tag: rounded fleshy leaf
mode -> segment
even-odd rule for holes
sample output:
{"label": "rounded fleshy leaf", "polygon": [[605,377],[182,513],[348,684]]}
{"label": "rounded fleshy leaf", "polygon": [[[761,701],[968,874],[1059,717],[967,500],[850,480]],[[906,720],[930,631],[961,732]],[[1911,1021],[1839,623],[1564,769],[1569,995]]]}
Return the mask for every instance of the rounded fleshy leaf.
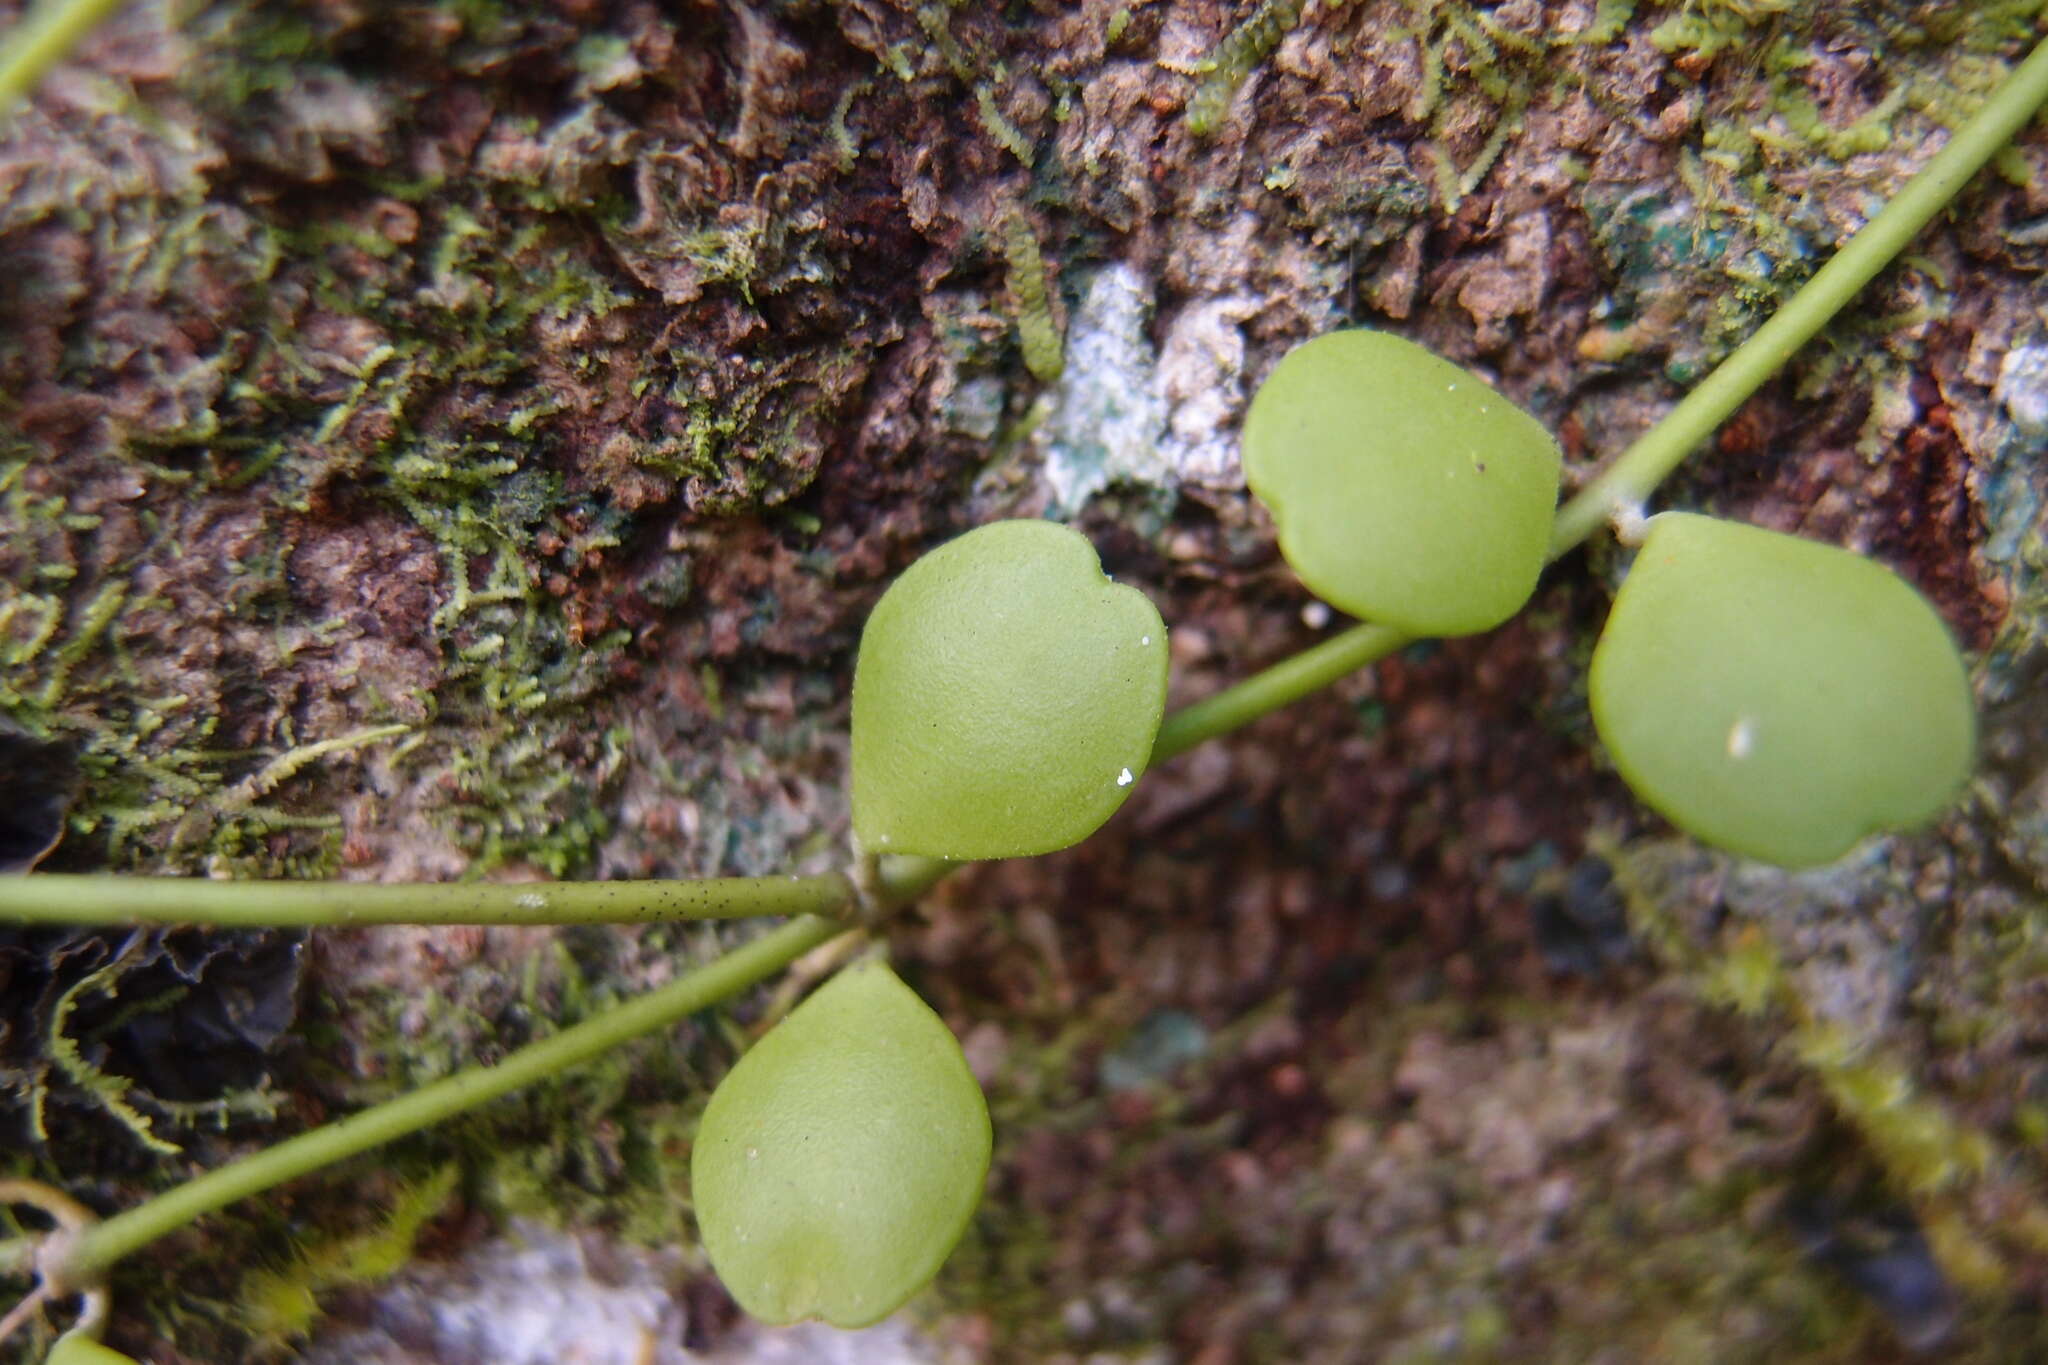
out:
{"label": "rounded fleshy leaf", "polygon": [[981,1195],[992,1147],[986,1102],[951,1031],[885,964],[870,962],[845,969],[762,1038],[718,1085],[706,1109],[693,1150],[692,1187],[703,1244],[721,1281],[749,1314],[774,1325],[815,1317],[842,1328],[868,1325],[891,1313],[931,1279],[959,1239]]}
{"label": "rounded fleshy leaf", "polygon": [[1320,597],[1353,615],[1417,635],[1453,636],[1488,630],[1514,614],[1530,596],[1545,561],[1562,460],[1556,443],[1538,422],[1469,372],[1398,336],[1363,329],[1334,332],[1307,342],[1284,357],[1256,394],[1245,419],[1241,450],[1248,484],[1273,513],[1283,554],[1303,582]]}
{"label": "rounded fleshy leaf", "polygon": [[1027,855],[1068,847],[1089,835],[1117,809],[1144,770],[1163,714],[1167,671],[1166,630],[1144,594],[1106,579],[1091,545],[1077,533],[1051,522],[1018,520],[983,526],[921,557],[882,597],[864,629],[856,671],[852,720],[852,810],[855,833],[867,850],[963,860]]}
{"label": "rounded fleshy leaf", "polygon": [[1590,677],[1592,717],[1617,767],[1637,795],[1684,830],[1718,847],[1791,868],[1831,862],[1868,834],[1923,822],[1948,804],[1972,770],[1975,723],[1972,696],[1963,663],[1946,628],[1925,598],[1891,571],[1847,550],[1690,513],[1653,517],[1594,653]]}
{"label": "rounded fleshy leaf", "polygon": [[133,1359],[77,1332],[72,1332],[60,1337],[45,1359],[45,1365],[137,1365]]}

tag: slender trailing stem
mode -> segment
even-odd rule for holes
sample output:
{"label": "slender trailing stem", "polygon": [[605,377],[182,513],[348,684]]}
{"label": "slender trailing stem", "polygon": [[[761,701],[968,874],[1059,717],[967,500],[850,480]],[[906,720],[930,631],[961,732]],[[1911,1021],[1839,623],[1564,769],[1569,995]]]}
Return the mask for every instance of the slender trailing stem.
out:
{"label": "slender trailing stem", "polygon": [[838,920],[804,915],[673,981],[554,1036],[521,1048],[496,1065],[467,1070],[349,1117],[312,1130],[210,1172],[90,1228],[79,1239],[65,1265],[72,1277],[89,1278],[141,1247],[226,1204],[355,1155],[546,1078],[637,1037],[667,1027],[764,979],[846,929]]}
{"label": "slender trailing stem", "polygon": [[1772,318],[1561,510],[1554,527],[1550,556],[1559,557],[1586,539],[1618,509],[1642,503],[1667,476],[1908,244],[1982,166],[2004,147],[2048,97],[2048,40],[2043,41],[1874,219],[1857,232]]}
{"label": "slender trailing stem", "polygon": [[0,115],[8,112],[32,90],[49,67],[62,60],[87,35],[121,6],[122,0],[43,0],[0,38]]}
{"label": "slender trailing stem", "polygon": [[37,1278],[33,1289],[0,1320],[0,1344],[34,1316],[46,1301],[76,1294],[81,1297],[79,1320],[65,1338],[89,1341],[101,1332],[109,1309],[109,1297],[103,1285],[71,1273],[68,1258],[84,1231],[96,1223],[95,1213],[68,1193],[39,1181],[23,1178],[0,1179],[0,1206],[20,1204],[37,1209],[56,1224],[48,1233],[0,1242],[0,1273],[18,1274],[26,1270]]}
{"label": "slender trailing stem", "polygon": [[53,1296],[48,1283],[39,1283],[0,1320],[0,1344],[4,1342],[38,1313],[45,1302]]}
{"label": "slender trailing stem", "polygon": [[[77,1230],[95,1221],[93,1212],[70,1194],[41,1181],[23,1178],[0,1179],[0,1205],[11,1206],[18,1204],[36,1209],[52,1220],[60,1230]],[[4,1244],[10,1256],[17,1255],[16,1248],[26,1239],[33,1251],[45,1243],[46,1237],[13,1238]]]}
{"label": "slender trailing stem", "polygon": [[837,913],[851,900],[852,888],[846,877],[835,873],[808,876],[568,883],[436,883],[402,884],[272,881],[217,881],[199,878],[44,875],[0,877],[0,920],[22,923],[113,924],[203,924],[215,927],[301,927],[405,923],[510,925],[641,922]]}
{"label": "slender trailing stem", "polygon": [[[413,1092],[313,1130],[198,1177],[83,1232],[63,1265],[68,1279],[89,1280],[126,1255],[224,1205],[370,1149],[541,1080],[639,1036],[665,1028],[768,977],[847,929],[844,920],[808,913],[671,982],[545,1040],[528,1045],[493,1066],[474,1067]],[[912,902],[954,866],[936,859],[890,856],[880,860],[878,896],[887,907],[899,908]],[[851,887],[839,878],[842,895],[837,911],[851,904]]]}
{"label": "slender trailing stem", "polygon": [[1386,627],[1367,623],[1355,626],[1334,637],[1273,665],[1223,691],[1167,716],[1156,738],[1150,761],[1152,767],[1318,690],[1410,643],[1412,638]]}
{"label": "slender trailing stem", "polygon": [[[846,878],[829,874],[819,877],[529,885],[288,883],[41,876],[29,880],[0,877],[0,920],[81,923],[194,923],[274,926],[391,923],[549,924],[836,913],[853,898]],[[1549,554],[1556,559],[1587,538],[1618,510],[1637,505],[1893,258],[2048,98],[2048,41],[2042,43],[1874,220],[1853,236],[1790,301],[1658,423],[1558,512]],[[1365,623],[1166,718],[1154,744],[1153,766],[1298,699],[1401,648],[1409,638],[1385,627]]]}
{"label": "slender trailing stem", "polygon": [[[847,876],[829,873],[809,876],[520,884],[444,883],[399,884],[273,881],[218,881],[196,878],[47,875],[0,877],[0,921],[78,925],[199,924],[217,928],[339,927],[384,924],[455,924],[518,925],[652,922],[799,915],[843,916],[858,900]],[[950,865],[932,859],[886,858],[871,898],[893,909],[938,881]]]}

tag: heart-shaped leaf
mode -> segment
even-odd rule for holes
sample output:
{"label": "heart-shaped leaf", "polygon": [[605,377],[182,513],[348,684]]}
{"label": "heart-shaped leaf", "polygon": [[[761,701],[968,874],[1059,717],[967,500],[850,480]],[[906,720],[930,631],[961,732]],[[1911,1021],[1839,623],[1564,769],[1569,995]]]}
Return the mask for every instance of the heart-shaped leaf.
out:
{"label": "heart-shaped leaf", "polygon": [[852,808],[855,833],[867,850],[955,859],[1025,856],[1063,848],[1084,839],[1116,810],[1144,769],[1163,714],[1167,667],[1166,633],[1159,614],[1142,592],[1108,581],[1086,539],[1049,521],[1017,520],[983,526],[921,557],[882,597],[865,627],[857,663],[852,716]]}
{"label": "heart-shaped leaf", "polygon": [[1881,565],[1841,549],[1697,514],[1662,514],[1653,519],[1593,656],[1590,683],[1593,720],[1617,767],[1639,797],[1682,828],[1710,844],[1791,868],[1831,862],[1869,833],[1924,822],[1950,801],[1972,768],[1975,724],[1971,692],[1961,659],[1941,619],[1913,588]]}
{"label": "heart-shaped leaf", "polygon": [[842,1328],[868,1325],[891,1313],[932,1278],[962,1234],[981,1193],[990,1157],[991,1133],[986,1103],[950,1030],[887,966],[874,961],[845,969],[761,1039],[716,1088],[702,1120],[693,1153],[692,1186],[703,1243],[722,1282],[748,1313],[774,1325],[815,1316]]}
{"label": "heart-shaped leaf", "polygon": [[1559,478],[1560,450],[1540,424],[1472,374],[1397,336],[1363,329],[1334,332],[1309,341],[1286,355],[1256,394],[1243,426],[1242,455],[1247,481],[1274,516],[1284,557],[1311,591],[1347,612],[1416,635],[1462,635],[1490,629],[1518,611],[1532,591],[1546,555]]}

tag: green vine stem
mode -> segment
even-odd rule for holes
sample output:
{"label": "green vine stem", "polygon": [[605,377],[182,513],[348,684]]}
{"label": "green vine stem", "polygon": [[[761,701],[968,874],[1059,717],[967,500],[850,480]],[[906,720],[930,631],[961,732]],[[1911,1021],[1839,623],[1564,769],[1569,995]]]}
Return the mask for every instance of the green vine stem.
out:
{"label": "green vine stem", "polygon": [[1553,559],[1571,550],[1618,513],[1638,508],[1664,479],[1907,245],[1981,167],[2013,138],[2048,97],[2048,40],[2043,40],[1878,215],[1851,237],[1788,302],[1666,415],[1562,508],[1554,525],[1550,554]]}
{"label": "green vine stem", "polygon": [[[807,913],[672,981],[553,1036],[520,1049],[494,1065],[471,1068],[400,1097],[307,1132],[195,1178],[83,1232],[62,1260],[67,1282],[90,1283],[120,1258],[220,1207],[388,1142],[544,1079],[642,1035],[665,1028],[758,983],[849,928],[843,919]],[[883,909],[909,904],[943,877],[952,865],[927,858],[882,858],[878,878]]]}
{"label": "green vine stem", "polygon": [[842,874],[830,873],[808,876],[590,882],[382,884],[341,882],[219,881],[200,878],[38,874],[0,878],[0,921],[79,925],[202,924],[214,927],[339,927],[398,923],[508,925],[651,922],[807,914],[836,915],[852,900],[852,885]]}
{"label": "green vine stem", "polygon": [[1149,762],[1154,767],[1212,738],[1218,737],[1329,685],[1356,670],[1384,658],[1412,641],[1410,637],[1384,626],[1369,623],[1357,625],[1324,642],[1289,657],[1216,694],[1169,715],[1161,725]]}
{"label": "green vine stem", "polygon": [[0,115],[6,114],[32,90],[50,66],[62,60],[86,36],[121,6],[124,0],[42,0],[0,40]]}
{"label": "green vine stem", "polygon": [[[808,912],[750,943],[659,988],[487,1067],[478,1067],[309,1132],[191,1180],[84,1232],[63,1262],[67,1281],[85,1283],[123,1257],[214,1209],[382,1144],[546,1077],[746,989],[847,929],[845,919]],[[1552,559],[1577,546],[1617,510],[1635,506],[1913,236],[2048,96],[2048,41],[2044,41],[1884,211],[1860,232],[1768,323],[1658,425],[1561,510],[1553,531]],[[1363,624],[1168,718],[1154,747],[1156,763],[1289,703],[1408,643],[1400,632]],[[585,886],[387,888],[395,894],[431,890],[447,895],[480,893],[616,896],[603,918],[630,918],[631,899],[644,886],[659,886],[679,904],[708,903],[722,882],[695,893],[676,883],[598,883]],[[879,868],[883,910],[907,904],[953,866],[932,860],[889,858]],[[804,887],[841,910],[852,902],[852,886],[842,877],[781,882]],[[114,887],[157,884],[83,878],[105,899]],[[189,882],[182,885],[211,899],[233,884]],[[17,891],[55,877],[0,880],[0,888]],[[292,884],[255,884],[259,893],[275,894]],[[763,886],[778,879],[738,879]]]}
{"label": "green vine stem", "polygon": [[85,1283],[126,1255],[220,1207],[388,1142],[577,1065],[643,1034],[659,1030],[755,984],[842,932],[847,926],[835,919],[804,915],[666,984],[553,1036],[520,1049],[495,1065],[472,1068],[351,1116],[314,1129],[205,1174],[88,1229],[75,1244],[64,1265],[72,1278]]}

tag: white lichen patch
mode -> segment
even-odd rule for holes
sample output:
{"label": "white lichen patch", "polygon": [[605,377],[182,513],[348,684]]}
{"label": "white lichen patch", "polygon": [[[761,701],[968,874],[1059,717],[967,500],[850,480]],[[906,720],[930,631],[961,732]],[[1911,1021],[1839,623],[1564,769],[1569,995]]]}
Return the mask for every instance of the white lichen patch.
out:
{"label": "white lichen patch", "polygon": [[1237,422],[1248,400],[1245,384],[1246,350],[1241,324],[1258,310],[1256,301],[1241,294],[1195,300],[1180,310],[1170,323],[1160,353],[1154,389],[1168,411],[1167,432],[1161,444],[1162,460],[1180,482],[1237,490],[1245,485],[1238,449]]}
{"label": "white lichen patch", "polygon": [[2036,438],[2048,437],[2048,345],[2019,345],[2007,352],[2000,366],[1995,394],[2015,423],[2028,436]]}
{"label": "white lichen patch", "polygon": [[1053,500],[1061,512],[1070,516],[1116,477],[1156,482],[1163,471],[1157,443],[1165,425],[1165,408],[1151,389],[1155,360],[1144,331],[1151,300],[1147,282],[1128,266],[1117,264],[1096,272],[1069,323],[1065,369],[1048,418],[1039,428],[1038,439]]}
{"label": "white lichen patch", "polygon": [[509,1236],[485,1243],[452,1262],[415,1264],[379,1288],[350,1326],[328,1329],[300,1357],[310,1365],[424,1365],[434,1361],[487,1360],[500,1365],[553,1365],[570,1361],[596,1365],[932,1365],[944,1358],[940,1347],[897,1318],[862,1331],[842,1331],[811,1322],[783,1329],[742,1323],[702,1352],[683,1345],[689,1325],[676,1256],[605,1242],[595,1234],[574,1237],[520,1222]]}
{"label": "white lichen patch", "polygon": [[952,430],[979,440],[993,440],[1000,428],[1007,392],[1003,381],[992,376],[982,376],[961,382],[953,391],[952,400],[942,411],[947,423]]}
{"label": "white lichen patch", "polygon": [[[2013,423],[2009,431],[1997,432],[1995,423],[1986,423],[1984,443],[1996,449],[1994,457],[1980,464],[1973,493],[1982,506],[1987,532],[1982,552],[1986,560],[2016,575],[2014,586],[2022,597],[2037,571],[2029,567],[2029,549],[2044,520],[2044,492],[2038,472],[2048,447],[2048,346],[2035,335],[2027,341],[2010,347],[2000,362],[1993,394]],[[1971,425],[1965,417],[1957,423],[1967,442]]]}
{"label": "white lichen patch", "polygon": [[1237,453],[1236,422],[1244,406],[1245,343],[1239,325],[1257,309],[1254,299],[1234,294],[1193,299],[1174,315],[1157,350],[1146,333],[1153,298],[1151,282],[1126,264],[1114,264],[1095,273],[1072,316],[1067,337],[1066,369],[1036,438],[1054,504],[1065,516],[1077,512],[1090,498],[1116,481],[1172,489],[1188,484],[1231,489],[1244,486]]}
{"label": "white lichen patch", "polygon": [[670,1290],[673,1260],[621,1248],[605,1248],[603,1273],[594,1269],[584,1242],[534,1226],[517,1225],[512,1236],[484,1244],[452,1264],[420,1264],[381,1287],[360,1330],[335,1332],[312,1344],[304,1358],[315,1365],[443,1359],[477,1359],[517,1365],[576,1360],[598,1365],[688,1365],[695,1358],[681,1347],[685,1311]]}

